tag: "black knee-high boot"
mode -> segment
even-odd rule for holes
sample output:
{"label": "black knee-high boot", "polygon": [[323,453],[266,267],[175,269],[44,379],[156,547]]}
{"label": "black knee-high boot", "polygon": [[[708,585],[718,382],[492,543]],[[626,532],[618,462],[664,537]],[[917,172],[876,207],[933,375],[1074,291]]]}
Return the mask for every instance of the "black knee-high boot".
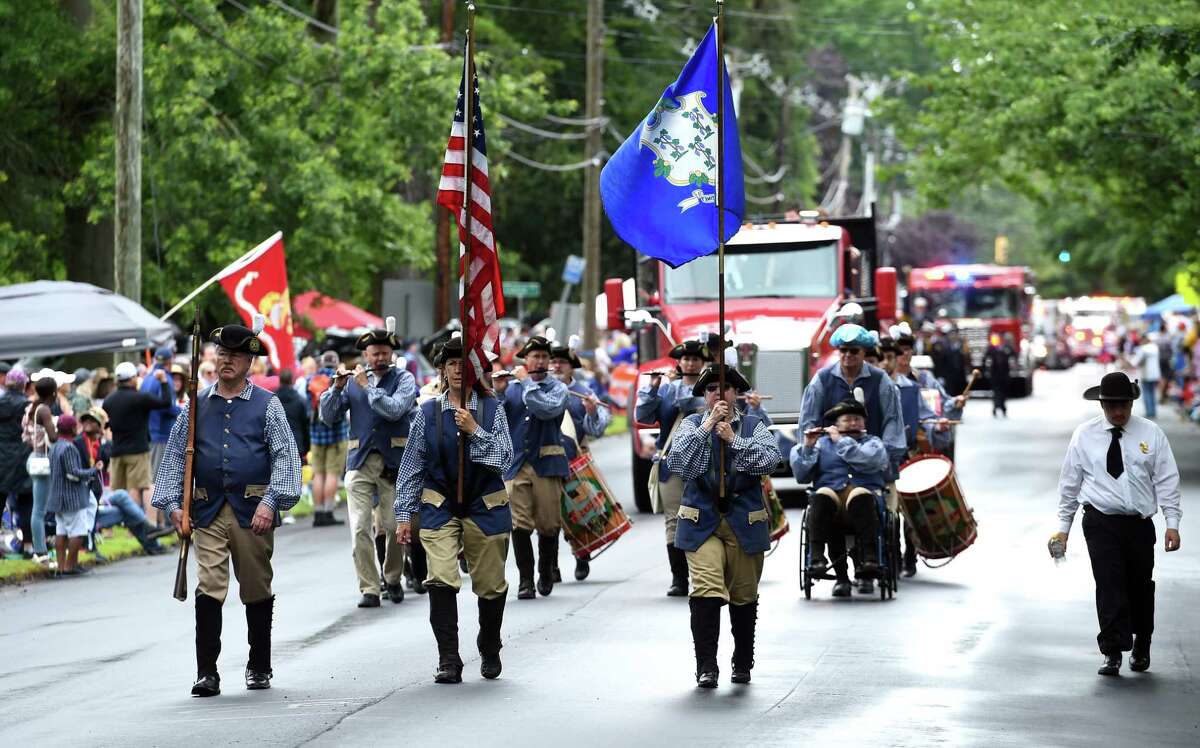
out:
{"label": "black knee-high boot", "polygon": [[837,510],[833,500],[822,494],[815,494],[810,499],[808,509],[807,526],[810,548],[810,558],[809,563],[821,566],[820,562],[825,560],[826,548],[829,541],[829,530],[834,514]]}
{"label": "black knee-high boot", "polygon": [[432,585],[427,588],[430,605],[429,618],[439,651],[439,665],[434,682],[446,684],[460,683],[463,664],[459,654],[457,594],[456,590],[442,585]]}
{"label": "black knee-high boot", "polygon": [[732,683],[749,683],[751,679],[750,672],[754,665],[754,644],[758,601],[744,605],[729,604],[731,631],[734,639],[735,647],[732,659]]}
{"label": "black knee-high boot", "polygon": [[538,571],[537,590],[543,597],[551,594],[554,584],[554,570],[558,552],[558,533],[548,534],[538,533]]}
{"label": "black knee-high boot", "polygon": [[512,533],[512,548],[519,575],[518,599],[533,599],[536,595],[534,587],[534,557],[531,536],[531,532],[526,530],[514,529]]}
{"label": "black knee-high boot", "polygon": [[245,673],[247,689],[258,690],[269,688],[272,675],[271,662],[271,633],[273,614],[274,596],[263,600],[245,605],[248,633],[249,655]]}
{"label": "black knee-high boot", "polygon": [[196,629],[195,640],[197,667],[197,678],[192,689],[192,694],[196,696],[214,696],[220,693],[217,663],[221,648],[222,612],[222,602],[203,594],[197,594],[195,604]]}
{"label": "black knee-high boot", "polygon": [[505,595],[492,599],[478,598],[479,620],[479,633],[477,639],[477,644],[481,657],[480,674],[487,679],[496,679],[501,673],[502,665],[499,654],[501,647],[501,629],[505,604]]}
{"label": "black knee-high boot", "polygon": [[878,516],[874,498],[861,495],[852,499],[847,508],[847,513],[855,530],[856,542],[860,550],[859,563],[864,564],[878,564],[878,549],[877,545],[878,531]]}
{"label": "black knee-high boot", "polygon": [[667,596],[687,596],[689,587],[687,562],[685,552],[671,544],[667,544],[667,551],[672,580],[671,584],[667,592]]}
{"label": "black knee-high boot", "polygon": [[716,688],[720,671],[717,664],[717,655],[719,639],[720,610],[724,602],[721,598],[711,597],[692,597],[689,601],[691,617],[691,626],[694,644],[696,661],[696,677],[697,685],[703,688]]}

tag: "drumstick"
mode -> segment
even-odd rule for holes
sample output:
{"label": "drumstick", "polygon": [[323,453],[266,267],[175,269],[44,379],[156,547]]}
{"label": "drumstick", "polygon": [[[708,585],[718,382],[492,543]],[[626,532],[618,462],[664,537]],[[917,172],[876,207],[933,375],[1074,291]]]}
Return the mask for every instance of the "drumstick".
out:
{"label": "drumstick", "polygon": [[980,374],[980,369],[973,369],[967,384],[964,390],[960,395],[964,400],[968,398],[972,388],[977,378]]}
{"label": "drumstick", "polygon": [[772,400],[773,396],[768,394],[750,393],[745,393],[748,395],[753,394],[757,396],[761,400]]}

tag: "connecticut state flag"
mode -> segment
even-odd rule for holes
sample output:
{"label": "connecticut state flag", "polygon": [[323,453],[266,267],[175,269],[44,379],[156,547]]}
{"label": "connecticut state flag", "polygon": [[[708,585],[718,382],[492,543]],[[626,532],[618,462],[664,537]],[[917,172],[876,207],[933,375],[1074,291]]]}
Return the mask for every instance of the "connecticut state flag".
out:
{"label": "connecticut state flag", "polygon": [[[600,188],[604,208],[616,233],[639,252],[676,267],[716,251],[719,242],[716,198],[717,168],[717,68],[716,29],[713,25],[676,80],[666,88],[653,110],[615,153],[602,170]],[[740,142],[727,73],[724,77],[724,176],[725,241],[737,233],[746,210]]]}

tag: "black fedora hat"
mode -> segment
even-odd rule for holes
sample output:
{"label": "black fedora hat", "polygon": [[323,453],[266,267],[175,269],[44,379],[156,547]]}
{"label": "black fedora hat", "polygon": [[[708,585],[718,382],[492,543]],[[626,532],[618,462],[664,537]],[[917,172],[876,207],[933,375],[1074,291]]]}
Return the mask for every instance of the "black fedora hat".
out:
{"label": "black fedora hat", "polygon": [[1083,395],[1084,399],[1095,401],[1133,401],[1139,399],[1141,392],[1139,381],[1131,381],[1124,372],[1117,371],[1105,375],[1102,379],[1100,385],[1088,388]]}
{"label": "black fedora hat", "polygon": [[738,393],[743,393],[750,390],[750,385],[743,375],[734,368],[726,365],[713,363],[707,366],[694,386],[692,394],[697,397],[704,396],[707,384],[719,382],[719,370],[723,368],[726,386],[733,386]]}

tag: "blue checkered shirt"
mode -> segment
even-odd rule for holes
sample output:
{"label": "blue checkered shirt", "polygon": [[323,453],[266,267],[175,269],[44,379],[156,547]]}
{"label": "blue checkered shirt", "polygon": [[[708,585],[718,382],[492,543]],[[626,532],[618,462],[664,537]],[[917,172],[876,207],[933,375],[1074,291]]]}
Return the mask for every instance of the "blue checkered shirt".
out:
{"label": "blue checkered shirt", "polygon": [[[413,409],[413,415],[408,438],[397,477],[394,509],[397,522],[410,522],[412,514],[416,513],[424,483],[426,460],[426,442],[424,436],[424,410],[418,407]],[[491,468],[501,475],[509,468],[513,460],[513,448],[507,422],[507,417],[502,402],[498,402],[490,429],[480,424],[475,432],[467,437],[470,462]],[[442,412],[456,409],[454,403],[444,393],[438,396]],[[479,412],[477,393],[472,392],[466,407],[476,416]]]}
{"label": "blue checkered shirt", "polygon": [[[301,463],[294,437],[281,403],[276,396],[272,396],[266,412],[264,435],[271,457],[271,477],[269,487],[260,501],[275,511],[287,511],[298,502],[301,489]],[[185,408],[173,426],[156,478],[152,506],[169,513],[181,508],[186,444],[189,413]],[[249,401],[255,385],[247,381],[238,397]],[[198,398],[217,396],[218,383],[199,393]]]}
{"label": "blue checkered shirt", "polygon": [[[312,446],[327,446],[337,444],[348,440],[350,428],[349,419],[344,417],[331,426],[326,424],[317,413],[310,421],[310,437]],[[325,374],[332,380],[336,373],[334,369],[326,367],[319,370],[317,374]]]}

